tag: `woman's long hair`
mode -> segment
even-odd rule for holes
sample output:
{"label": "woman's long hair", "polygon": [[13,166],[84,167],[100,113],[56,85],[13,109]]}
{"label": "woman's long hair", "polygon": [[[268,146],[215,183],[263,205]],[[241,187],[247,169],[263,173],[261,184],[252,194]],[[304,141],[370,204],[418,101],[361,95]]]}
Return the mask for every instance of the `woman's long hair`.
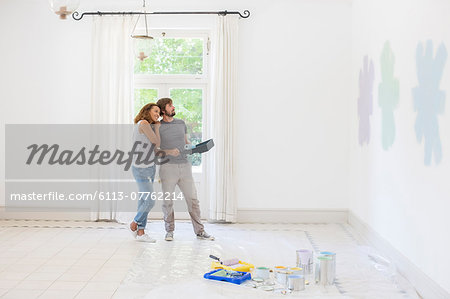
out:
{"label": "woman's long hair", "polygon": [[149,113],[153,106],[159,107],[158,106],[156,103],[150,103],[145,105],[144,105],[136,116],[134,120],[134,122],[135,124],[139,122],[141,120],[147,120],[150,124],[155,123],[151,118]]}

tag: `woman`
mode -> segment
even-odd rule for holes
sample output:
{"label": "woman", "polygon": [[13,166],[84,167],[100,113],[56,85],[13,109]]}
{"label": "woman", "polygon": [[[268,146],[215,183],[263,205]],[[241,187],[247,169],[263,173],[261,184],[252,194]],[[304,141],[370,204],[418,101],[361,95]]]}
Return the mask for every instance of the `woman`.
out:
{"label": "woman", "polygon": [[157,241],[145,233],[145,229],[147,222],[148,213],[153,207],[155,203],[151,195],[153,192],[153,184],[155,173],[155,165],[154,161],[155,155],[155,149],[160,147],[160,138],[159,131],[160,123],[158,120],[160,116],[160,108],[154,103],[149,103],[142,107],[140,111],[137,115],[134,120],[135,125],[133,135],[133,144],[139,142],[136,147],[136,151],[142,152],[141,158],[135,157],[132,168],[133,175],[138,185],[139,193],[138,210],[133,222],[131,222],[130,227],[133,235],[138,241],[155,243]]}

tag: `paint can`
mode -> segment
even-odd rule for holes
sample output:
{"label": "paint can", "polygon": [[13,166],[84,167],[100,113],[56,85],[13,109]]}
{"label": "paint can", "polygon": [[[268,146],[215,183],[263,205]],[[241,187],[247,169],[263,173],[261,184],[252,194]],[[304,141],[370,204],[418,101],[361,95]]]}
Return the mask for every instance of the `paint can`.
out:
{"label": "paint can", "polygon": [[313,267],[313,253],[311,250],[305,249],[298,249],[300,250],[296,250],[297,262],[296,266],[302,268],[303,268],[304,272],[305,275],[310,274],[312,273]]}
{"label": "paint can", "polygon": [[316,282],[321,285],[331,285],[333,282],[333,275],[332,271],[333,267],[332,258],[329,256],[322,256],[324,255],[317,257],[319,266],[318,268],[318,272],[316,272]]}
{"label": "paint can", "polygon": [[331,279],[331,284],[333,284],[335,280],[336,272],[336,253],[327,251],[323,251],[318,253],[323,256],[327,256],[332,258],[332,266],[330,275]]}
{"label": "paint can", "polygon": [[286,286],[288,281],[288,276],[292,274],[292,272],[284,270],[278,270],[275,272],[275,276],[278,283],[284,286]]}
{"label": "paint can", "polygon": [[291,267],[290,266],[289,271],[293,273],[293,275],[304,275],[304,271],[303,268],[299,267]]}
{"label": "paint can", "polygon": [[264,279],[264,280],[269,279],[270,275],[270,269],[267,267],[256,267],[254,271],[254,277],[258,277]]}
{"label": "paint can", "polygon": [[293,291],[300,291],[305,289],[305,280],[303,275],[289,275],[288,278],[288,289],[289,289]]}

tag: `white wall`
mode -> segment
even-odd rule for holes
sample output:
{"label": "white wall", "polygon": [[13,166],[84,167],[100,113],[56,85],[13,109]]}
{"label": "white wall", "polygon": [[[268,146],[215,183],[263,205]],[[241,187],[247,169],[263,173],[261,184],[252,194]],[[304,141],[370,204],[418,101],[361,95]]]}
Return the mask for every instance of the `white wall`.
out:
{"label": "white wall", "polygon": [[[450,7],[449,1],[431,0],[404,0],[400,1],[380,0],[354,0],[353,5],[353,32],[352,95],[350,104],[351,128],[350,140],[351,144],[350,209],[424,272],[450,293],[450,289],[448,249],[450,245],[450,220],[448,216],[450,187],[447,180],[450,176],[450,120],[448,111],[450,98],[450,62],[448,57],[440,86],[446,93],[446,112],[438,117],[443,159],[438,165],[433,160],[430,166],[424,164],[424,144],[417,141],[414,128],[417,114],[414,110],[412,90],[418,83],[416,67],[416,49],[419,42],[424,42],[430,38],[433,42],[435,52],[439,43],[444,43],[450,52],[450,23],[447,18]],[[384,43],[389,40],[395,56],[395,68],[394,73],[400,83],[400,95],[398,107],[394,111],[396,130],[396,137],[393,146],[387,151],[382,148],[381,138],[381,110],[378,104],[378,86],[381,80],[380,67],[380,57]],[[371,117],[371,139],[368,145],[360,146],[358,142],[358,127],[357,100],[359,93],[358,78],[364,55],[373,59],[375,70],[373,113]]]}
{"label": "white wall", "polygon": [[238,208],[290,209],[295,208],[347,208],[348,152],[348,109],[346,104],[350,95],[348,87],[351,44],[349,33],[351,29],[351,6],[349,1],[265,1],[251,9],[253,15],[249,20],[241,22],[240,33],[240,76],[238,98],[239,102],[238,123],[241,124],[237,138],[239,146],[237,160]]}
{"label": "white wall", "polygon": [[[351,37],[351,8],[349,0],[340,0],[226,1],[168,1],[157,0],[148,2],[152,10],[250,10],[251,18],[240,21],[239,54],[240,55],[237,121],[240,125],[236,138],[238,143],[237,165],[238,208],[284,209],[293,208],[346,208],[348,172],[348,110],[345,104],[349,97]],[[4,0],[0,2],[0,29],[3,40],[1,49],[0,94],[2,110],[0,139],[4,139],[4,123],[85,123],[89,122],[91,22],[89,17],[79,23],[72,20],[61,21],[50,11],[47,2],[35,0],[24,1]],[[152,18],[153,24],[172,27],[212,27],[214,18],[209,16]],[[80,9],[103,10],[138,9],[142,1],[97,1],[83,1]],[[4,150],[1,146],[0,168],[4,169]],[[1,189],[1,206],[4,194]]]}
{"label": "white wall", "polygon": [[89,123],[91,62],[90,49],[91,38],[90,33],[91,25],[87,22],[62,22],[50,11],[47,1],[29,0],[25,1],[4,0],[0,1],[0,36],[2,37],[0,51],[0,138],[2,146],[0,146],[0,206],[4,205],[4,181],[5,173],[4,140],[5,124],[74,123]]}

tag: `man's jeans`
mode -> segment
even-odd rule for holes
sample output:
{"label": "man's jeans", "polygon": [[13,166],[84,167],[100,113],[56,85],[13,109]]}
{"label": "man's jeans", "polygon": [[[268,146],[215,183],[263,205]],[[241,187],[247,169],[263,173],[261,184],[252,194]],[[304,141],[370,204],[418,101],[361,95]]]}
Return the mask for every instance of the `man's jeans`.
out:
{"label": "man's jeans", "polygon": [[155,200],[152,200],[151,195],[153,192],[153,183],[155,175],[155,165],[148,167],[144,168],[140,168],[132,166],[132,171],[138,185],[139,192],[146,192],[139,194],[138,208],[137,213],[134,219],[138,226],[138,229],[145,229],[147,222],[147,218],[148,214],[155,204]]}

